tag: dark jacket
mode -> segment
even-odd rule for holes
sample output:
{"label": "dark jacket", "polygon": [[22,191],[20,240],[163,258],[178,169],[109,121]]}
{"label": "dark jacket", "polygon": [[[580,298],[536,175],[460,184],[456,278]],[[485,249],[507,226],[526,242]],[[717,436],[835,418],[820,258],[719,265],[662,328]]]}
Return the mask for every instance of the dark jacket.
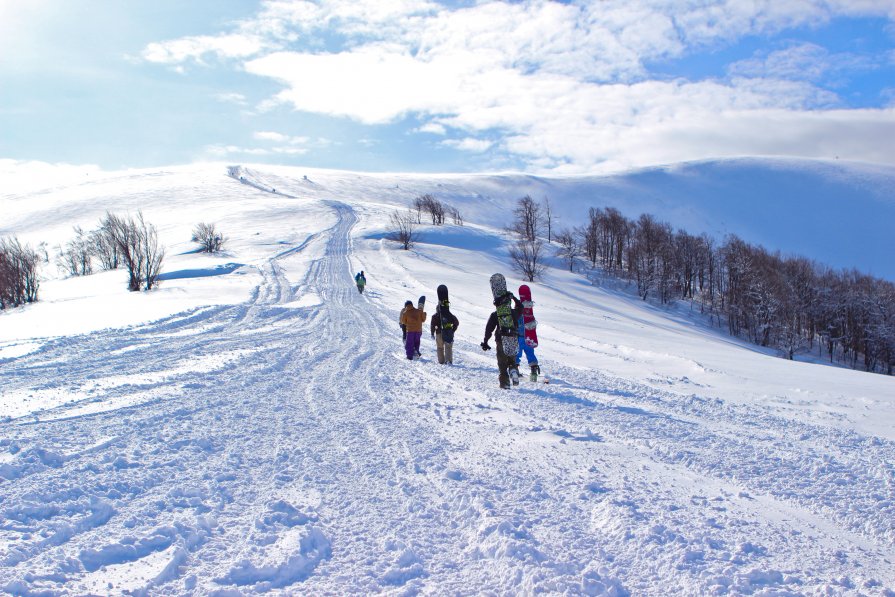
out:
{"label": "dark jacket", "polygon": [[[430,331],[432,334],[441,333],[443,341],[449,343],[453,342],[454,333],[459,326],[459,321],[456,316],[449,312],[444,313],[439,307],[430,322]],[[450,328],[443,325],[443,320],[445,324],[450,324]]]}

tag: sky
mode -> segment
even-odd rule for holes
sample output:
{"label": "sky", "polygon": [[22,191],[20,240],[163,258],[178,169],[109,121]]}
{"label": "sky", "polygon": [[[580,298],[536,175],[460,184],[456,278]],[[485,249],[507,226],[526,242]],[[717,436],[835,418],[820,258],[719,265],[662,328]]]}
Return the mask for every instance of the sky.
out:
{"label": "sky", "polygon": [[513,171],[565,174],[612,172],[683,161],[740,156],[793,156],[895,164],[895,0],[642,0],[443,2],[424,0],[153,0],[0,0],[0,169],[35,162],[89,165],[105,169],[150,167],[206,161],[265,163],[366,171],[443,172]]}

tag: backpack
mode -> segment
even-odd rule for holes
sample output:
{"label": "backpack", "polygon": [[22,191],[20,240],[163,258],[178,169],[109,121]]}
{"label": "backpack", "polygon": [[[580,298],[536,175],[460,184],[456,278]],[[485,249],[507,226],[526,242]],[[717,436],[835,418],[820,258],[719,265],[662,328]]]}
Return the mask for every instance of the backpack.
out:
{"label": "backpack", "polygon": [[517,335],[516,324],[513,317],[512,308],[512,295],[507,293],[495,301],[498,327],[502,336],[513,336]]}
{"label": "backpack", "polygon": [[453,323],[453,317],[450,313],[449,308],[449,301],[446,300],[439,302],[436,311],[439,317],[442,339],[445,343],[452,343],[454,340],[455,327]]}

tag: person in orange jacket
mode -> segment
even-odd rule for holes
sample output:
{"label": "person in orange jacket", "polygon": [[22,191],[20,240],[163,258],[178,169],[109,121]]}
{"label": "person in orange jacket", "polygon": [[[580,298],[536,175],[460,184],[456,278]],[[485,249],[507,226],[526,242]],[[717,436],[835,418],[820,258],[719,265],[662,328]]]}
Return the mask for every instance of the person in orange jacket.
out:
{"label": "person in orange jacket", "polygon": [[406,355],[408,360],[413,360],[415,356],[421,356],[419,350],[423,324],[426,320],[426,312],[411,305],[405,309],[400,319],[400,323],[406,326],[406,330],[407,334],[405,342]]}

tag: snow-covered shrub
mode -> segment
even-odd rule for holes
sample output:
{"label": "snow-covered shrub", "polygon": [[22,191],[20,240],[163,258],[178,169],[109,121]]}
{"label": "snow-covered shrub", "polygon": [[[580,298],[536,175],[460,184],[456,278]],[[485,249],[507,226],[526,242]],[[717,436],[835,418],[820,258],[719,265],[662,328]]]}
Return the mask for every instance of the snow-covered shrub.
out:
{"label": "snow-covered shrub", "polygon": [[200,245],[203,252],[212,253],[216,253],[222,250],[227,238],[221,232],[217,231],[215,224],[203,223],[197,224],[192,233],[191,242],[195,242]]}

